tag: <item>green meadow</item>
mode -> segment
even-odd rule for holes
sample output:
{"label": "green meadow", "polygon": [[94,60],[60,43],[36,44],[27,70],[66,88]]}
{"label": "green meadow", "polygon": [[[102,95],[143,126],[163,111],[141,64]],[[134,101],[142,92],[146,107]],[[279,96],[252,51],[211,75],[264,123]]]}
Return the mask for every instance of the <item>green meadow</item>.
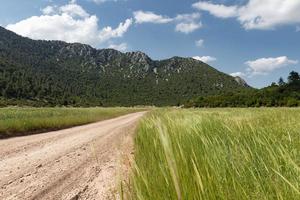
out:
{"label": "green meadow", "polygon": [[7,108],[0,108],[0,138],[3,138],[30,134],[44,131],[61,129],[73,126],[86,124],[111,118],[127,114],[141,110],[137,108],[28,108],[11,107]]}
{"label": "green meadow", "polygon": [[139,200],[171,200],[175,199],[182,200],[257,200],[277,199],[282,200],[300,200],[300,109],[276,108],[254,108],[252,109],[190,109],[186,110],[174,109],[167,109],[157,110],[148,114],[140,123],[135,140],[135,161],[129,186],[129,191],[124,198]]}

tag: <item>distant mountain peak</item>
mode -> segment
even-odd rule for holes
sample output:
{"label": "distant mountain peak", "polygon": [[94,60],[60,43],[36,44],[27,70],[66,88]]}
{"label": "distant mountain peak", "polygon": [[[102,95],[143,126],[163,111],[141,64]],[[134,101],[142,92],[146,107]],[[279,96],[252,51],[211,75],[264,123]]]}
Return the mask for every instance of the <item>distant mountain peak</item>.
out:
{"label": "distant mountain peak", "polygon": [[66,43],[64,47],[59,51],[62,53],[67,52],[71,55],[78,56],[85,56],[83,57],[91,56],[95,50],[95,49],[88,45],[79,43]]}
{"label": "distant mountain peak", "polygon": [[131,60],[135,62],[148,63],[152,61],[152,60],[148,55],[143,52],[139,51],[134,51],[136,52],[129,52],[125,53]]}
{"label": "distant mountain peak", "polygon": [[234,77],[234,80],[241,86],[246,87],[250,87],[244,79],[238,76]]}
{"label": "distant mountain peak", "polygon": [[103,62],[108,62],[114,60],[123,56],[123,53],[117,50],[113,49],[99,49],[101,50],[97,50],[97,58]]}

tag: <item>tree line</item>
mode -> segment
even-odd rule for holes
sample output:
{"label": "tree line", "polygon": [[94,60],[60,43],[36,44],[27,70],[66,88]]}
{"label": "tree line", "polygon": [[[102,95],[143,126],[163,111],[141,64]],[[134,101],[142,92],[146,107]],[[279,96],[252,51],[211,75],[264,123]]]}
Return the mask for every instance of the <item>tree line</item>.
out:
{"label": "tree line", "polygon": [[286,82],[281,76],[276,84],[275,82],[266,88],[235,92],[230,92],[223,94],[204,97],[205,96],[200,96],[196,98],[192,99],[185,103],[185,107],[295,107],[300,106],[300,76],[298,72],[292,71],[287,78]]}

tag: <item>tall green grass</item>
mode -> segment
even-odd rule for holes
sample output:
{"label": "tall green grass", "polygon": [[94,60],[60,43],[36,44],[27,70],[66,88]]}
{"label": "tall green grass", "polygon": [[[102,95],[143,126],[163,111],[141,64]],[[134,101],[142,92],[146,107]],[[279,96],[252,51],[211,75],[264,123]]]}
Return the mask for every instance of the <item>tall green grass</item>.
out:
{"label": "tall green grass", "polygon": [[103,120],[138,111],[143,109],[133,108],[25,108],[11,107],[9,108],[0,108],[0,138],[4,138],[14,136],[23,135],[49,130],[53,130],[60,129],[72,126],[85,124],[89,123]]}
{"label": "tall green grass", "polygon": [[293,200],[300,199],[300,109],[293,109],[282,108],[278,109],[202,109],[180,110],[160,110],[148,115],[140,124],[135,141],[135,164],[128,198],[142,200],[166,200],[170,199],[187,200],[195,200],[199,199],[212,200],[230,199],[235,200],[256,200],[278,199]]}

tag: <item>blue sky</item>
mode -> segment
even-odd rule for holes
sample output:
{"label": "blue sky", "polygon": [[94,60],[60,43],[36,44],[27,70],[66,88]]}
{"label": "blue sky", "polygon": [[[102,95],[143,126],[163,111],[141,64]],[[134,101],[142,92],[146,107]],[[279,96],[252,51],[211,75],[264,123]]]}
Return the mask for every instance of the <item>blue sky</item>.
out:
{"label": "blue sky", "polygon": [[278,80],[280,76],[285,78],[291,70],[299,71],[300,59],[299,49],[300,45],[300,0],[213,0],[209,1],[201,0],[165,0],[161,1],[145,0],[45,0],[33,0],[27,1],[11,0],[2,2],[0,9],[0,25],[5,27],[21,35],[35,39],[62,40],[69,42],[77,42],[86,43],[98,48],[116,48],[122,51],[143,51],[154,59],[163,59],[175,56],[192,57],[203,60],[217,69],[226,73],[241,76],[251,85],[255,87],[263,87]]}

